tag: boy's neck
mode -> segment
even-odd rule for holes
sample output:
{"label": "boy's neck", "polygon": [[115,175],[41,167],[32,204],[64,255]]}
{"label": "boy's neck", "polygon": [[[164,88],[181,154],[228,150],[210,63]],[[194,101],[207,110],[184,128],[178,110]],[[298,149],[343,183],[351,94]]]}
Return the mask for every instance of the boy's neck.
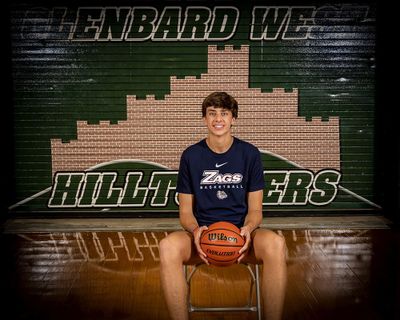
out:
{"label": "boy's neck", "polygon": [[209,136],[206,138],[206,142],[208,146],[213,152],[218,153],[224,153],[229,150],[229,149],[233,143],[234,139],[232,135],[226,135],[228,136],[217,137],[213,136]]}

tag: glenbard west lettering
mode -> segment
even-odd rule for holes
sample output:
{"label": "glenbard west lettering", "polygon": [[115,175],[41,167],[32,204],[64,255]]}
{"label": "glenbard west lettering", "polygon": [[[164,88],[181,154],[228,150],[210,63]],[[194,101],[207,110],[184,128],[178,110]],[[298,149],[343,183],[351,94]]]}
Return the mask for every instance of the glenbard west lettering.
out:
{"label": "glenbard west lettering", "polygon": [[[22,38],[79,41],[224,41],[232,38],[238,30],[239,18],[241,13],[238,8],[231,6],[217,6],[213,7],[199,6],[167,6],[159,8],[149,6],[127,7],[80,7],[76,8],[56,7],[51,9],[41,8],[28,9],[25,13],[20,34]],[[331,31],[333,21],[340,26],[342,20],[349,24],[351,19],[358,23],[367,23],[373,19],[368,6],[345,5],[340,6],[323,6],[319,7],[309,6],[253,6],[248,14],[252,19],[245,24],[248,37],[251,41],[295,40],[319,38],[324,31]]]}
{"label": "glenbard west lettering", "polygon": [[[217,41],[226,40],[232,37],[236,30],[239,18],[239,11],[236,7],[223,6],[209,7],[190,6],[185,9],[177,6],[168,6],[160,10],[154,7],[80,7],[76,9],[66,8],[54,8],[48,18],[46,12],[33,11],[28,13],[24,23],[24,31],[34,28],[36,37],[40,34],[45,37],[76,41],[144,41],[148,40],[157,41],[183,41],[202,40]],[[40,26],[37,17],[38,13],[42,21]],[[30,16],[37,19],[29,19]]]}
{"label": "glenbard west lettering", "polygon": [[[159,208],[178,204],[177,195],[175,191],[177,171],[153,171],[146,177],[143,171],[127,171],[124,176],[123,183],[117,183],[118,172],[106,172],[59,172],[55,175],[50,197],[48,203],[49,208],[63,208],[116,207],[152,207]],[[264,171],[266,186],[264,193],[263,205],[304,205],[311,204],[317,206],[322,206],[331,203],[336,197],[341,176],[339,171],[327,169],[316,173],[306,170],[278,170]]]}

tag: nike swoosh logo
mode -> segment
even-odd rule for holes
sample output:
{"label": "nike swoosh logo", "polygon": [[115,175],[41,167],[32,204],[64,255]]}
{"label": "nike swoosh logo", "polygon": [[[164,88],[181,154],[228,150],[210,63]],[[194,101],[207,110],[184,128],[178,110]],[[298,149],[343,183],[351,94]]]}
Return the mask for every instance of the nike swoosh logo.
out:
{"label": "nike swoosh logo", "polygon": [[216,163],[215,166],[217,168],[219,168],[227,164],[229,162],[227,162],[220,164]]}

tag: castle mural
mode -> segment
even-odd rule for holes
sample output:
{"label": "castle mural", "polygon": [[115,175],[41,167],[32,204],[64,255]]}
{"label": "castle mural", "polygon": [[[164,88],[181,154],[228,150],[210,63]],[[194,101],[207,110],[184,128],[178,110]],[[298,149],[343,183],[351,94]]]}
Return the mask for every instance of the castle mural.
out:
{"label": "castle mural", "polygon": [[112,124],[104,120],[98,124],[89,124],[84,121],[77,121],[77,139],[64,143],[59,139],[51,139],[53,174],[59,171],[83,171],[101,163],[121,159],[136,159],[154,162],[171,169],[178,169],[180,154],[187,146],[205,137],[206,133],[204,125],[201,120],[201,104],[205,96],[214,91],[226,91],[235,96],[239,104],[239,117],[234,130],[235,135],[256,145],[261,151],[265,150],[285,158],[299,166],[316,172],[326,167],[340,170],[340,152],[339,117],[332,117],[325,121],[316,117],[309,121],[298,115],[298,91],[295,87],[290,93],[281,88],[276,88],[271,92],[261,92],[261,89],[249,87],[249,46],[242,46],[239,50],[227,45],[223,50],[218,50],[216,46],[208,46],[208,72],[203,74],[198,78],[189,75],[182,80],[171,76],[171,91],[164,99],[156,100],[154,96],[147,96],[145,100],[138,99],[134,96],[127,96],[127,120]]}

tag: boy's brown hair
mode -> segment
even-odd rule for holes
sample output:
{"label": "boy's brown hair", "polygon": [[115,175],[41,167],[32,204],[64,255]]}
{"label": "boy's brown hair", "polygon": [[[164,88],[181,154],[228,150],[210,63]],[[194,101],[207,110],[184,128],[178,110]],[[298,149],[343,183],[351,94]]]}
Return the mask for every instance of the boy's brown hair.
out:
{"label": "boy's brown hair", "polygon": [[224,109],[230,110],[232,112],[233,118],[237,118],[238,116],[238,104],[237,102],[232,96],[225,92],[213,92],[205,98],[202,104],[202,116],[205,117],[206,113],[207,107],[223,108]]}

